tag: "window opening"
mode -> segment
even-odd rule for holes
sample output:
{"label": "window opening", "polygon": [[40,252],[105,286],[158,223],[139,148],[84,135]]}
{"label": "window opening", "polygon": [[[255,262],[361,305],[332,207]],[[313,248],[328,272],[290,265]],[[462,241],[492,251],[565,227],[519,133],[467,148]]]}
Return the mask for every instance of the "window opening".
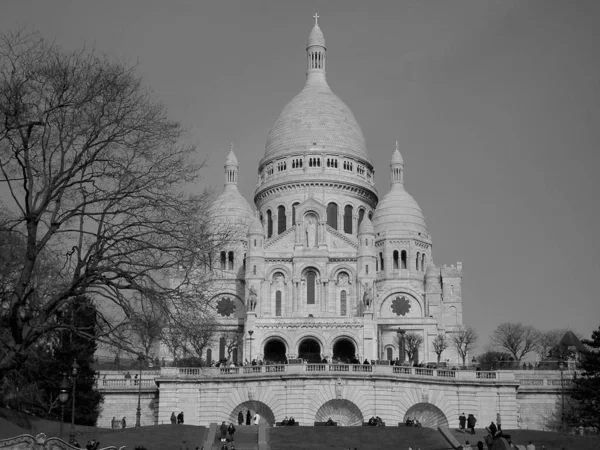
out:
{"label": "window opening", "polygon": [[273,233],[273,225],[272,214],[270,210],[268,211],[267,212],[267,224],[268,234],[268,238],[271,238]]}
{"label": "window opening", "polygon": [[346,292],[347,291],[343,290],[340,295],[340,315],[342,316],[346,316],[347,314],[347,307]]}
{"label": "window opening", "polygon": [[282,304],[282,295],[281,291],[277,291],[276,294],[276,306],[275,304],[276,314],[274,314],[278,317],[282,315],[282,310],[281,312]]}
{"label": "window opening", "polygon": [[403,251],[402,249],[401,256],[402,269],[406,269],[407,267],[407,253],[404,249]]}
{"label": "window opening", "polygon": [[278,208],[278,234],[279,234],[283,233],[286,229],[286,215],[285,206],[281,205]]}
{"label": "window opening", "polygon": [[338,214],[338,207],[336,203],[329,203],[327,207],[327,224],[333,228],[337,230],[338,228],[337,222]]}
{"label": "window opening", "polygon": [[230,251],[228,254],[228,270],[233,270],[234,268],[234,252]]}
{"label": "window opening", "polygon": [[306,279],[307,281],[307,304],[315,304],[315,290],[316,276],[314,272],[308,272]]}
{"label": "window opening", "polygon": [[351,205],[346,205],[344,209],[344,232],[348,234],[352,234],[352,217],[353,209]]}

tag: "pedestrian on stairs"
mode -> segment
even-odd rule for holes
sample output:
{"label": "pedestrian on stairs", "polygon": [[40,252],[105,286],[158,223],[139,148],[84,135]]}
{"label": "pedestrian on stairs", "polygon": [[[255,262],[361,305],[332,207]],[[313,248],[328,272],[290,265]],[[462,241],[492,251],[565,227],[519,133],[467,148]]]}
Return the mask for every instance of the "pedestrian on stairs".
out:
{"label": "pedestrian on stairs", "polygon": [[240,410],[238,414],[238,423],[239,425],[243,425],[244,421],[244,415],[242,411]]}
{"label": "pedestrian on stairs", "polygon": [[231,421],[227,429],[227,440],[233,443],[234,441],[234,436],[236,429],[234,426],[234,425]]}
{"label": "pedestrian on stairs", "polygon": [[220,442],[226,442],[227,430],[228,427],[227,426],[224,420],[220,426]]}

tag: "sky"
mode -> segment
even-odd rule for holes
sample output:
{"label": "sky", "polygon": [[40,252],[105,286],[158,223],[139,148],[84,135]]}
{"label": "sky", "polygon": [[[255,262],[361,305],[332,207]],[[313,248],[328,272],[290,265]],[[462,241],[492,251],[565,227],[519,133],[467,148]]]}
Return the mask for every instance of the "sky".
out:
{"label": "sky", "polygon": [[600,277],[598,226],[599,219],[600,117],[599,0],[499,0],[284,1],[74,0],[2,0],[1,31],[23,28],[35,30],[65,49],[88,47],[135,66],[138,74],[187,131],[186,140],[196,145],[199,158],[208,158],[198,190],[213,186],[222,190],[224,160],[232,142],[240,165],[240,190],[252,206],[257,172],[270,128],[285,104],[303,88],[305,77],[305,46],[316,12],[327,43],[327,79],[333,91],[351,108],[365,135],[368,151],[376,169],[376,185],[380,198],[389,190],[389,162],[397,139],[405,164],[405,187],[422,207],[433,242],[433,258],[436,265],[463,263],[463,321],[477,330],[481,352],[498,323],[519,321],[542,330],[567,327],[587,337],[600,325],[600,299],[597,288]]}

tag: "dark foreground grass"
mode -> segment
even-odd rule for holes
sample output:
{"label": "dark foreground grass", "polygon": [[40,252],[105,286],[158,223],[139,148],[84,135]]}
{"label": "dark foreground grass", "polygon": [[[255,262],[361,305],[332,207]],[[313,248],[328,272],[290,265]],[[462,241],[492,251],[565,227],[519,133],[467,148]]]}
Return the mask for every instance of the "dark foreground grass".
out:
{"label": "dark foreground grass", "polygon": [[307,449],[330,450],[344,450],[348,448],[362,450],[374,450],[389,449],[406,450],[410,447],[414,450],[418,449],[425,450],[438,450],[449,449],[450,447],[438,431],[426,428],[396,427],[280,427],[267,430],[270,450],[302,450]]}
{"label": "dark foreground grass", "polygon": [[[538,450],[541,448],[542,444],[546,446],[546,450],[561,450],[564,448],[568,450],[600,450],[600,436],[582,436],[545,431],[529,430],[505,430],[506,434],[510,435],[513,444],[526,446],[531,440]],[[476,435],[465,434],[458,430],[451,430],[461,444],[468,440],[473,448],[478,440],[483,440],[486,433],[485,430],[476,430]]]}
{"label": "dark foreground grass", "polygon": [[[117,430],[76,425],[76,438],[82,447],[85,447],[86,441],[94,439],[100,442],[100,448],[114,446],[119,447],[125,445],[128,450],[133,450],[137,446],[144,446],[148,450],[179,450],[182,443],[185,440],[190,450],[194,450],[197,446],[202,447],[207,433],[207,428],[189,425],[173,425],[169,424]],[[35,435],[43,431],[49,437],[59,436],[60,422],[52,421],[30,416],[5,409],[0,409],[0,439],[11,438],[21,434],[28,434]],[[71,423],[64,423],[63,438],[67,442]]]}

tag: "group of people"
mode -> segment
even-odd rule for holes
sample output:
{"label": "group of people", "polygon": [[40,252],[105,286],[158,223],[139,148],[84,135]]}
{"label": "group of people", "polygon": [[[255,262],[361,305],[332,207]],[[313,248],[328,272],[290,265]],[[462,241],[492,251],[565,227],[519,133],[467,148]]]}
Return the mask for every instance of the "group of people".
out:
{"label": "group of people", "polygon": [[259,425],[261,417],[259,413],[257,412],[253,415],[251,411],[247,409],[247,412],[245,416],[242,410],[241,409],[238,413],[238,424],[243,426],[244,422],[244,416],[245,418],[246,425],[251,425],[252,422],[255,425]]}
{"label": "group of people", "polygon": [[467,418],[463,412],[459,417],[459,427],[464,433],[465,431],[465,426],[473,435],[475,434],[475,430],[474,430],[477,420],[473,414],[469,414]]}
{"label": "group of people", "polygon": [[113,417],[111,421],[111,428],[114,429],[125,429],[127,424],[126,423],[126,418],[124,417],[120,420],[113,416]]}
{"label": "group of people", "polygon": [[[220,426],[220,431],[221,435],[220,440],[223,443],[231,443],[230,450],[234,450],[235,441],[234,437],[236,429],[233,423],[231,421],[228,426],[224,420]],[[227,448],[226,444],[224,448]]]}
{"label": "group of people", "polygon": [[176,417],[174,410],[171,415],[170,420],[171,424],[184,424],[184,414],[182,410]]}
{"label": "group of people", "polygon": [[422,425],[416,417],[412,419],[411,419],[408,417],[407,416],[405,423],[406,426],[413,427],[422,427]]}
{"label": "group of people", "polygon": [[378,416],[374,416],[370,418],[367,423],[370,426],[385,426],[385,425],[382,419]]}
{"label": "group of people", "polygon": [[282,426],[293,426],[297,423],[296,422],[293,416],[290,416],[288,419],[287,415],[283,420],[282,422]]}

